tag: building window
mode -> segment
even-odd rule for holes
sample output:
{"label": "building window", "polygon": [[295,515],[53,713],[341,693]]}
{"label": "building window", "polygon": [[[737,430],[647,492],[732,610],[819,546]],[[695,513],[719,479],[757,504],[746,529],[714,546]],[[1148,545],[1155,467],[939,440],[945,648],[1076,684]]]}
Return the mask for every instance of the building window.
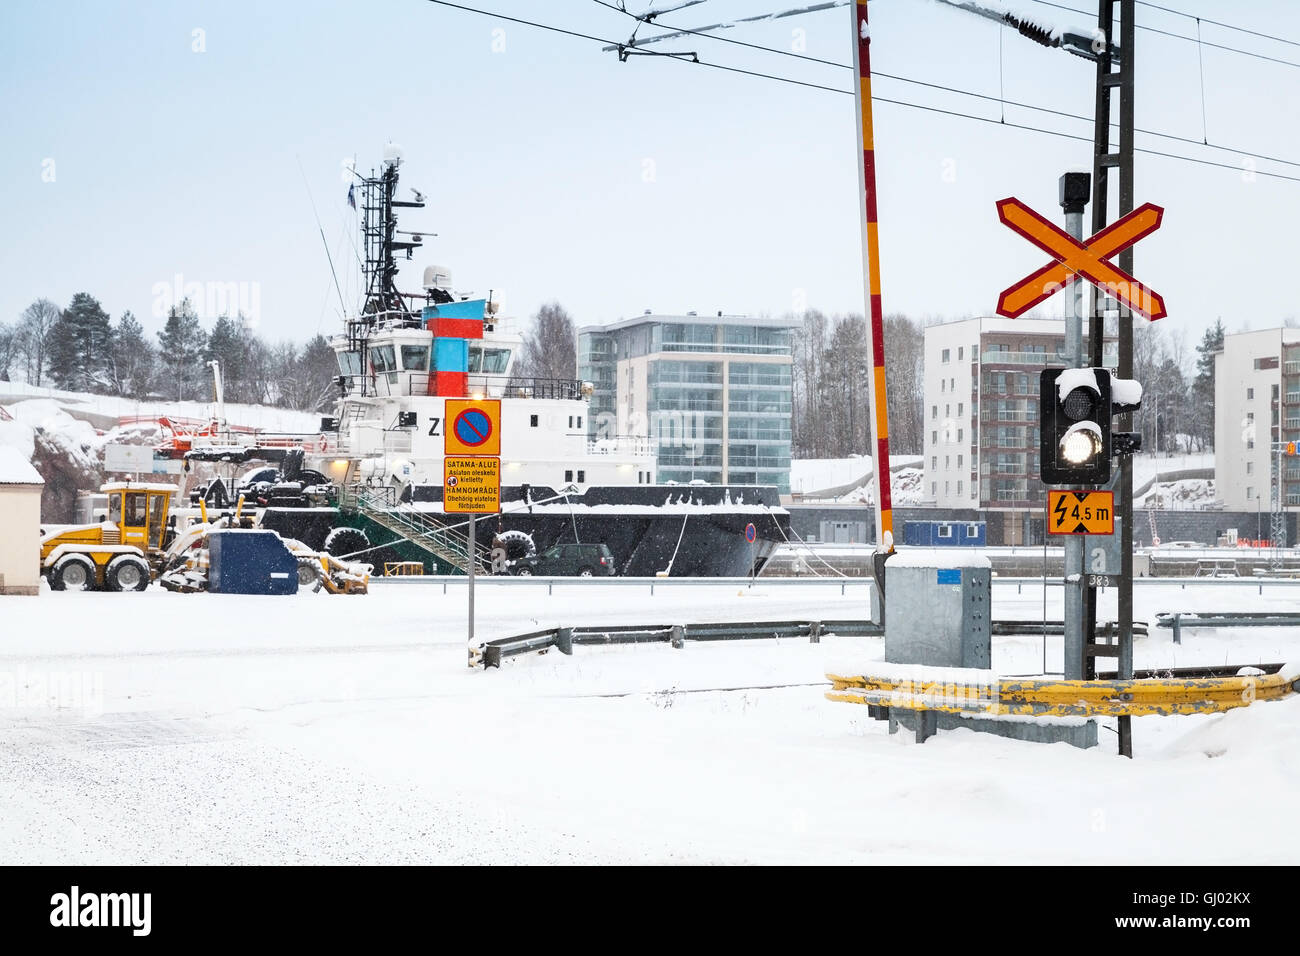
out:
{"label": "building window", "polygon": [[1253,474],[1253,462],[1249,460],[1246,464],[1246,474]]}
{"label": "building window", "polygon": [[931,481],[931,497],[937,496],[937,482]]}
{"label": "building window", "polygon": [[957,431],[957,441],[959,442],[963,441],[964,430],[960,427]]}
{"label": "building window", "polygon": [[958,496],[961,496],[963,491],[963,485],[961,480],[956,481],[956,492]]}
{"label": "building window", "polygon": [[964,347],[959,347],[957,357],[959,361],[963,359],[964,355]]}
{"label": "building window", "polygon": [[946,392],[947,388],[947,380],[941,380],[941,392]]}
{"label": "building window", "polygon": [[1279,384],[1273,384],[1272,386],[1271,397],[1273,401],[1277,401],[1279,397]]}
{"label": "building window", "polygon": [[937,420],[937,405],[932,407],[932,420]]}
{"label": "building window", "polygon": [[945,481],[945,495],[948,495],[950,492],[950,482]]}
{"label": "building window", "polygon": [[568,427],[573,430],[574,427],[574,416],[570,415],[568,418]]}
{"label": "building window", "polygon": [[1248,412],[1246,416],[1247,422],[1254,422],[1254,412]]}
{"label": "building window", "polygon": [[580,483],[585,483],[585,470],[577,470],[577,481]]}
{"label": "building window", "polygon": [[958,403],[958,417],[962,417],[964,414],[964,403]]}
{"label": "building window", "polygon": [[1255,443],[1253,439],[1247,439],[1246,446],[1248,450],[1254,449]]}
{"label": "building window", "polygon": [[951,404],[945,404],[945,417],[951,417]]}
{"label": "building window", "polygon": [[572,482],[573,478],[573,470],[565,470],[564,474],[564,478],[565,482]]}
{"label": "building window", "polygon": [[950,349],[943,349],[941,353],[941,363],[948,363],[950,360]]}
{"label": "building window", "polygon": [[968,538],[978,538],[979,534],[979,524],[971,523],[966,525],[966,534]]}
{"label": "building window", "polygon": [[938,434],[937,430],[932,430],[932,439],[931,437],[932,444],[936,444],[938,441]]}
{"label": "building window", "polygon": [[952,535],[952,526],[948,524],[941,524],[937,530],[937,538],[951,539]]}
{"label": "building window", "polygon": [[582,416],[578,416],[576,422],[577,428],[583,428],[583,420]]}
{"label": "building window", "polygon": [[538,428],[539,422],[539,416],[536,414],[532,414],[530,417],[530,427]]}
{"label": "building window", "polygon": [[955,378],[951,378],[949,381],[949,390],[955,392]]}
{"label": "building window", "polygon": [[1254,396],[1254,388],[1248,388],[1247,391],[1247,397],[1246,395],[1247,400],[1253,400]]}
{"label": "building window", "polygon": [[1258,370],[1275,369],[1279,367],[1279,360],[1277,356],[1268,356],[1270,357],[1256,358],[1254,361],[1254,368]]}
{"label": "building window", "polygon": [[1251,501],[1254,497],[1254,490],[1252,486],[1247,486],[1246,491],[1246,499]]}
{"label": "building window", "polygon": [[945,455],[945,469],[948,469],[950,466],[950,456]]}
{"label": "building window", "polygon": [[931,466],[932,470],[937,470],[937,456],[932,456],[931,462]]}
{"label": "building window", "polygon": [[963,464],[963,455],[959,454],[957,457],[957,468],[961,468]]}

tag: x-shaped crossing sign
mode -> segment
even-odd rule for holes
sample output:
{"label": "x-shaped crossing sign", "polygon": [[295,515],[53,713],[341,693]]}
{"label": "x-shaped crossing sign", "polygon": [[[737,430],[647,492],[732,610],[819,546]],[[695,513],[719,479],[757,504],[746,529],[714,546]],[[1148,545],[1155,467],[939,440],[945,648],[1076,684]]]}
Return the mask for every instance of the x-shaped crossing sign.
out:
{"label": "x-shaped crossing sign", "polygon": [[1167,315],[1163,297],[1109,262],[1113,256],[1159,228],[1164,209],[1148,202],[1081,243],[1017,199],[1008,197],[997,203],[1000,221],[1052,256],[1054,261],[1001,293],[996,311],[1002,316],[1017,317],[1081,277],[1124,304],[1134,312],[1154,321]]}

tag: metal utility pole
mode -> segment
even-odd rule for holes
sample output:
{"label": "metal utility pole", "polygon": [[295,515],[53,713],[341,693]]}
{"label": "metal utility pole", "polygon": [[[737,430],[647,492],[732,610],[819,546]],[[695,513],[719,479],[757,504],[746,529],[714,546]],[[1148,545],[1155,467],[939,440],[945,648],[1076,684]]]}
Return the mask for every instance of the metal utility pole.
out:
{"label": "metal utility pole", "polygon": [[[1094,235],[1108,224],[1109,170],[1118,169],[1118,219],[1134,210],[1134,60],[1136,0],[1099,0],[1098,43],[1105,46],[1097,61],[1094,145],[1094,185],[1092,231]],[[1116,492],[1120,522],[1120,573],[1118,603],[1119,653],[1117,670],[1120,679],[1132,678],[1133,560],[1133,476],[1131,455],[1120,455]],[[1118,377],[1125,379],[1133,378],[1132,311],[1118,308]],[[1090,326],[1092,365],[1099,367],[1103,364],[1104,321],[1108,298],[1094,288]],[[1132,757],[1131,717],[1119,717],[1119,754]],[[1111,145],[1113,96],[1119,90],[1119,140],[1114,152]],[[1118,267],[1130,275],[1134,274],[1132,247],[1119,253]],[[1095,592],[1089,594],[1090,643],[1095,637]],[[1114,47],[1116,6],[1120,15],[1118,60],[1110,54]],[[1116,427],[1124,431],[1131,429],[1131,414],[1122,415]]]}
{"label": "metal utility pole", "polygon": [[[1068,535],[1065,546],[1064,589],[1064,675],[1067,680],[1084,678],[1086,656],[1085,637],[1084,575],[1083,571],[1086,536],[1082,535]],[[1073,172],[1062,175],[1059,181],[1059,199],[1065,218],[1066,232],[1076,240],[1083,240],[1083,211],[1089,199],[1090,178],[1088,173]],[[1065,289],[1065,358],[1071,368],[1082,368],[1088,365],[1082,334],[1082,281],[1076,280]],[[1055,402],[1055,397],[1042,395],[1039,403]]]}

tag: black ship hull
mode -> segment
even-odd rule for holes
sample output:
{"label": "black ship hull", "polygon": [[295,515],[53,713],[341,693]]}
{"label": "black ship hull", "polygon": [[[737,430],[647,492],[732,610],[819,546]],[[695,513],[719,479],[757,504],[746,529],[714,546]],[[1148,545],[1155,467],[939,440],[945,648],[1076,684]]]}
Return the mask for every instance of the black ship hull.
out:
{"label": "black ship hull", "polygon": [[[500,532],[524,532],[539,552],[553,545],[566,542],[604,543],[613,554],[617,573],[623,576],[657,576],[740,577],[759,572],[776,547],[790,539],[789,517],[771,486],[612,486],[591,488],[566,498],[548,487],[502,487],[502,513],[480,516],[477,523],[478,540],[485,545]],[[363,529],[374,545],[393,544],[393,554],[359,558],[380,565],[380,558],[412,557],[411,545],[402,546],[395,534],[357,515],[330,508],[271,507],[264,512],[261,525],[321,550],[330,531],[343,524]],[[441,512],[442,485],[416,485],[399,508],[415,512],[430,525],[464,524],[468,516]],[[432,572],[456,572],[425,553],[414,554]],[[747,541],[747,526],[753,525],[754,542]]]}

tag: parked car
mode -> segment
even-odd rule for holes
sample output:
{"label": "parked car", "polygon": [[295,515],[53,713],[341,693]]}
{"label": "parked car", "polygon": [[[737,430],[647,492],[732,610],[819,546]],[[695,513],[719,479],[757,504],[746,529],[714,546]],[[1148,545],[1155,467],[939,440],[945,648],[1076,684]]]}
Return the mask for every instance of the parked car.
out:
{"label": "parked car", "polygon": [[616,575],[616,569],[612,554],[606,544],[557,544],[537,555],[521,558],[515,562],[513,573],[520,576],[537,575],[574,576],[587,577]]}

